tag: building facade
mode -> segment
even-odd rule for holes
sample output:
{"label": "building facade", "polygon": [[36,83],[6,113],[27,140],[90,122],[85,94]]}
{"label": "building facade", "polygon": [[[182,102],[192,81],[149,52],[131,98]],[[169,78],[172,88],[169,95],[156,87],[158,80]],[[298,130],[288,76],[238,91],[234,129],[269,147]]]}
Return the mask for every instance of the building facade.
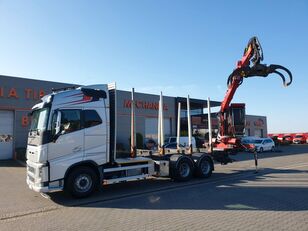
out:
{"label": "building facade", "polygon": [[266,137],[268,136],[267,125],[267,120],[266,116],[250,115],[246,115],[246,123],[245,130],[246,136]]}

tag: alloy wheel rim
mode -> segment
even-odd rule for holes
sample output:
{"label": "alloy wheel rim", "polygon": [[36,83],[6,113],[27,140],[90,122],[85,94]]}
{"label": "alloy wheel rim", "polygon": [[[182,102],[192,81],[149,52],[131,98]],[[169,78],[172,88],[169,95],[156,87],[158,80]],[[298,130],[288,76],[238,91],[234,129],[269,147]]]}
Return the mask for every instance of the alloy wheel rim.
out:
{"label": "alloy wheel rim", "polygon": [[92,181],[91,177],[87,174],[82,174],[78,176],[75,181],[75,189],[79,192],[84,192],[88,191],[91,187],[92,185]]}

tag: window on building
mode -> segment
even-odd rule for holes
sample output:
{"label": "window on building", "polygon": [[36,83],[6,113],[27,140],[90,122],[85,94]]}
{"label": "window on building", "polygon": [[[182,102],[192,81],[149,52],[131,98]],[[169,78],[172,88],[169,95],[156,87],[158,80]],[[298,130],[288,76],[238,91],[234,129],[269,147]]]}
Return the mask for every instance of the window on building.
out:
{"label": "window on building", "polygon": [[92,127],[98,125],[102,123],[102,120],[98,114],[97,111],[93,110],[84,110],[84,127],[87,128]]}

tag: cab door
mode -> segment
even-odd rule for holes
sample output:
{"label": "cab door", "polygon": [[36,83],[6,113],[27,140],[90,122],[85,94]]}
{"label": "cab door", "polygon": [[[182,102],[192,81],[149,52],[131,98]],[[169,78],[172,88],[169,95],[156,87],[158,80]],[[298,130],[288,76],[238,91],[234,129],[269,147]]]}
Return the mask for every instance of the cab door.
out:
{"label": "cab door", "polygon": [[[82,109],[62,109],[53,115],[52,120],[53,125],[57,119],[57,113],[61,113],[60,133],[53,137],[53,142],[48,143],[48,158],[50,166],[50,181],[51,181],[63,178],[66,171],[68,167],[72,164],[83,160],[84,152],[84,130],[82,127],[82,123],[81,119]],[[52,133],[54,133],[52,129]]]}

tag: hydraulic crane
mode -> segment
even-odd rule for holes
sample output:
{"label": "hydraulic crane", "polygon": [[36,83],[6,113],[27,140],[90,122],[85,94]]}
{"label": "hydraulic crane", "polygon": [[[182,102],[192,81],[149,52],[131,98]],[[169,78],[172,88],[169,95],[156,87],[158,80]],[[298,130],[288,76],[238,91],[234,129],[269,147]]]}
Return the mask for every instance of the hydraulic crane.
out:
{"label": "hydraulic crane", "polygon": [[[245,49],[241,60],[237,62],[237,66],[230,75],[227,81],[228,89],[222,102],[219,114],[219,129],[217,139],[213,146],[215,150],[223,151],[229,153],[235,152],[239,150],[251,148],[241,144],[240,137],[244,135],[245,123],[245,104],[230,104],[237,89],[242,83],[244,78],[255,77],[266,77],[270,74],[274,73],[281,77],[285,87],[289,86],[292,82],[292,73],[286,68],[280,65],[272,64],[271,65],[261,64],[263,57],[263,53],[262,48],[257,37],[252,37],[249,41]],[[288,82],[281,70],[287,73],[289,78]]]}

